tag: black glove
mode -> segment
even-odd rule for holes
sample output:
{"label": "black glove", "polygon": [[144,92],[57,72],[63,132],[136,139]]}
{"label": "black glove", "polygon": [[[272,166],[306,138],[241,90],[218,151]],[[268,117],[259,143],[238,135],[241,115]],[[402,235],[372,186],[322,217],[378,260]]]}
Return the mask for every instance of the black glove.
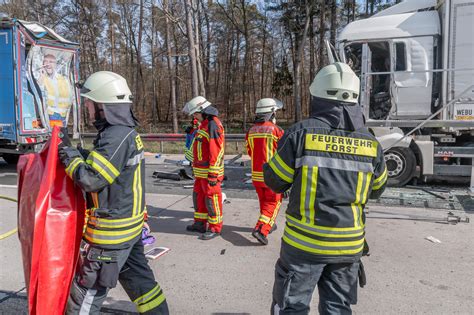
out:
{"label": "black glove", "polygon": [[66,127],[62,127],[60,130],[59,138],[60,136],[62,143],[63,144],[66,146],[72,146],[68,133],[68,131]]}
{"label": "black glove", "polygon": [[88,156],[89,156],[90,152],[89,150],[85,149],[82,147],[81,143],[78,143],[76,147],[77,149],[85,160]]}
{"label": "black glove", "polygon": [[60,159],[64,166],[67,168],[72,161],[76,158],[78,157],[82,159],[82,155],[81,154],[77,149],[70,147],[63,145],[65,144],[60,144],[58,152],[59,156]]}
{"label": "black glove", "polygon": [[218,182],[217,179],[212,178],[208,178],[208,182],[211,187],[212,187],[216,186]]}

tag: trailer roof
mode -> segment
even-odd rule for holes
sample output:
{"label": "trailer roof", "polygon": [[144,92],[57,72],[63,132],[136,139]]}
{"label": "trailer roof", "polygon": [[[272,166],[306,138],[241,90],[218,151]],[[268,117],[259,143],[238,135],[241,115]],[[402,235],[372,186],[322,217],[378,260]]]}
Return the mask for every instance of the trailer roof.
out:
{"label": "trailer roof", "polygon": [[72,45],[79,45],[76,43],[68,40],[58,34],[52,29],[46,26],[36,22],[30,22],[22,20],[17,20],[17,22],[23,26],[38,40],[49,40],[59,42],[63,44]]}
{"label": "trailer roof", "polygon": [[437,11],[425,11],[421,12],[416,12],[384,16],[374,17],[353,22],[346,26],[339,35],[339,41],[350,41],[361,40],[384,39],[410,37],[440,34],[440,26],[439,17]]}

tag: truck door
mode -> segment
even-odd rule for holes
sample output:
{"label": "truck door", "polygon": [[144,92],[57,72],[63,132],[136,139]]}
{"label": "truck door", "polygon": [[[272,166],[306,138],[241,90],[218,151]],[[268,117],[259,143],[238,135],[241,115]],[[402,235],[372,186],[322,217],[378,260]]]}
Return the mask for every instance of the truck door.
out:
{"label": "truck door", "polygon": [[12,29],[1,29],[0,32],[0,140],[5,139],[13,141],[16,141],[16,127],[15,129],[16,118],[15,114],[14,83],[13,53],[12,46]]}
{"label": "truck door", "polygon": [[424,71],[433,69],[434,38],[430,36],[400,39],[393,40],[394,62],[394,72],[392,84],[392,94],[395,106],[394,110],[392,114],[394,118],[402,119],[404,118],[419,119],[428,117],[431,113],[432,85],[433,77],[433,73]]}

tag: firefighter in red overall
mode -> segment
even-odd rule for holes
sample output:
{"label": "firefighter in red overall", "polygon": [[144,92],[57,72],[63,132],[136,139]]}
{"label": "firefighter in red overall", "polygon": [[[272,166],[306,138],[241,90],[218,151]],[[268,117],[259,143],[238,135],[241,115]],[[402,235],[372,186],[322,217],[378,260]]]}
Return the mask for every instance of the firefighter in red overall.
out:
{"label": "firefighter in red overall", "polygon": [[263,177],[263,165],[270,160],[277,148],[277,142],[282,137],[284,132],[276,123],[275,114],[277,110],[282,108],[283,104],[278,100],[271,98],[264,98],[257,103],[255,123],[246,134],[246,144],[248,154],[251,158],[252,181],[258,196],[260,208],[260,215],[252,234],[258,241],[264,245],[268,244],[267,235],[276,229],[275,220],[281,205],[282,199],[282,194],[275,193],[265,185]]}
{"label": "firefighter in red overall", "polygon": [[222,124],[218,118],[218,110],[212,106],[210,102],[200,95],[187,102],[182,111],[201,121],[192,145],[193,161],[192,165],[195,178],[195,182],[193,191],[194,217],[194,223],[186,227],[188,231],[203,233],[199,238],[203,240],[210,240],[220,235],[222,227],[222,196],[221,185],[224,175],[224,129]]}

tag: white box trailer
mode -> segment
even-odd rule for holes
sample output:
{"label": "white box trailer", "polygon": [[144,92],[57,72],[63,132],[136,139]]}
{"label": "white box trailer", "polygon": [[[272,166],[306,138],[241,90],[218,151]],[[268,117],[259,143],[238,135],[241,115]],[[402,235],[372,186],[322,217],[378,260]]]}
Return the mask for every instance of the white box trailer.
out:
{"label": "white box trailer", "polygon": [[367,118],[367,123],[384,147],[391,185],[404,185],[414,177],[425,179],[429,176],[471,176],[471,191],[474,189],[474,0],[407,0],[366,19],[353,22],[347,25],[338,36],[337,49],[340,59],[349,64],[361,78],[361,90],[360,101]]}

